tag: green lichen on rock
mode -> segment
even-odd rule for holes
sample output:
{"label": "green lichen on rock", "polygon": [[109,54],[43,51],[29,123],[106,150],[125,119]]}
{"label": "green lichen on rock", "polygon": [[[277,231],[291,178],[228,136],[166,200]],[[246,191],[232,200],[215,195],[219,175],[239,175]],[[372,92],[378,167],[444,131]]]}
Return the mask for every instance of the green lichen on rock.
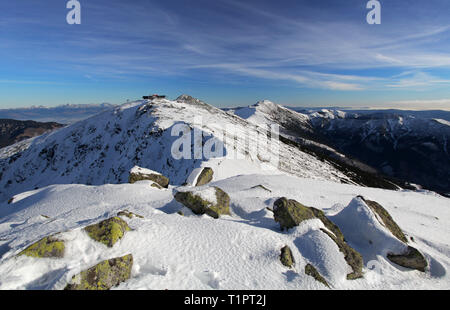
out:
{"label": "green lichen on rock", "polygon": [[229,205],[230,207],[230,198],[227,193],[218,187],[214,187],[216,199],[216,203],[211,202],[201,197],[201,196],[189,191],[185,192],[177,192],[175,195],[175,199],[182,204],[190,209],[196,214],[200,215],[202,214],[206,214],[216,219],[220,217],[220,215],[230,215]]}
{"label": "green lichen on rock", "polygon": [[71,282],[65,288],[65,290],[108,290],[113,287],[116,286],[130,278],[133,264],[133,256],[130,254],[125,256],[106,260],[88,269],[73,277]]}
{"label": "green lichen on rock", "polygon": [[117,216],[125,216],[131,219],[131,218],[135,217],[143,219],[144,217],[140,215],[134,213],[127,210],[122,210],[124,211],[119,211],[117,214]]}
{"label": "green lichen on rock", "polygon": [[400,255],[394,254],[388,254],[387,257],[389,260],[396,264],[406,268],[418,270],[425,273],[425,269],[428,265],[427,261],[421,253],[413,247],[409,246],[408,247],[405,253]]}
{"label": "green lichen on rock", "polygon": [[125,221],[118,217],[114,217],[96,224],[85,227],[85,230],[91,238],[106,245],[106,246],[111,247],[119,240],[123,237],[126,232],[131,230],[128,225]]}
{"label": "green lichen on rock", "polygon": [[274,217],[275,221],[279,223],[282,230],[292,228],[299,225],[302,221],[315,218],[314,214],[311,209],[294,200],[289,200],[283,197],[275,201],[273,210],[274,212]]}
{"label": "green lichen on rock", "polygon": [[20,255],[24,255],[32,257],[41,258],[60,258],[64,257],[65,245],[64,241],[60,240],[53,236],[48,236],[34,243],[18,254]]}
{"label": "green lichen on rock", "polygon": [[155,173],[151,173],[147,174],[143,173],[131,172],[129,176],[129,183],[132,184],[139,181],[148,180],[152,181],[164,188],[168,188],[169,183],[169,179],[166,177],[160,174]]}
{"label": "green lichen on rock", "polygon": [[196,185],[194,186],[200,186],[210,183],[213,178],[213,173],[214,175],[213,169],[209,167],[204,167],[197,179]]}
{"label": "green lichen on rock", "polygon": [[286,245],[281,249],[280,260],[283,265],[289,268],[292,268],[295,262],[293,256],[291,249]]}
{"label": "green lichen on rock", "polygon": [[396,238],[405,243],[409,242],[408,241],[401,229],[393,219],[386,209],[385,209],[379,204],[377,202],[364,199],[362,196],[359,196],[374,213],[380,218],[382,222],[381,224],[387,228]]}
{"label": "green lichen on rock", "polygon": [[363,259],[360,253],[355,250],[351,247],[342,239],[336,236],[332,233],[322,228],[321,231],[328,235],[337,245],[341,253],[342,252],[347,263],[352,269],[351,273],[347,274],[347,279],[350,280],[361,278],[363,275],[362,269],[363,267]]}
{"label": "green lichen on rock", "polygon": [[310,276],[314,278],[317,281],[323,284],[327,287],[329,288],[329,285],[326,280],[322,276],[316,269],[315,267],[310,264],[307,264],[305,267],[305,273]]}

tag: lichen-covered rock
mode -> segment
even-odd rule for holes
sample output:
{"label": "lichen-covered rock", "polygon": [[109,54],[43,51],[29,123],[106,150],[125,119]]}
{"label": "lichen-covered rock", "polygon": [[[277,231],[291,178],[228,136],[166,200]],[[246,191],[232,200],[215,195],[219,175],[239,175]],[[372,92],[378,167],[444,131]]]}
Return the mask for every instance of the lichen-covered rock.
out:
{"label": "lichen-covered rock", "polygon": [[[196,214],[206,214],[214,218],[219,218],[220,215],[229,215],[230,198],[226,192],[221,189],[217,187],[213,187],[202,191],[190,192],[192,191],[182,192],[177,192],[175,195],[175,199],[182,204],[190,209]],[[209,198],[205,198],[206,195],[202,192],[211,191],[213,188],[214,197]]]}
{"label": "lichen-covered rock", "polygon": [[283,197],[274,202],[274,215],[275,221],[279,222],[282,230],[291,228],[299,225],[302,221],[317,218],[323,223],[327,230],[320,229],[326,234],[336,243],[339,249],[344,255],[346,261],[353,271],[347,275],[347,279],[356,279],[362,277],[363,259],[360,253],[348,245],[344,238],[344,236],[337,225],[327,218],[323,212],[323,211],[310,207],[308,207],[294,200],[288,200],[287,198]]}
{"label": "lichen-covered rock", "polygon": [[164,188],[167,188],[169,184],[169,179],[158,172],[143,168],[136,166],[131,169],[129,177],[129,183],[133,184],[134,183],[139,181],[148,180],[152,181]]}
{"label": "lichen-covered rock", "polygon": [[315,218],[314,213],[307,207],[294,200],[289,200],[284,197],[275,201],[273,210],[274,212],[274,220],[280,224],[282,230],[291,228],[299,225],[302,221],[310,219]]}
{"label": "lichen-covered rock", "polygon": [[71,283],[66,286],[64,290],[108,290],[113,287],[116,286],[130,278],[133,264],[133,256],[130,254],[125,256],[106,260],[88,269],[73,277]]}
{"label": "lichen-covered rock", "polygon": [[214,172],[213,173],[213,169],[209,167],[204,167],[197,179],[196,185],[194,186],[201,186],[207,184],[212,181]]}
{"label": "lichen-covered rock", "polygon": [[142,218],[140,219],[144,218],[143,216],[136,214],[127,210],[122,210],[124,211],[119,211],[117,214],[117,216],[125,216],[131,219],[131,218],[135,217]]}
{"label": "lichen-covered rock", "polygon": [[95,224],[85,227],[85,230],[91,238],[106,245],[106,246],[111,247],[119,240],[123,237],[126,232],[131,230],[128,225],[125,221],[118,217],[112,217],[114,218],[107,219],[99,223]]}
{"label": "lichen-covered rock", "polygon": [[39,241],[34,243],[18,254],[20,255],[24,255],[32,257],[41,258],[60,258],[64,257],[65,245],[64,241],[60,240],[53,236],[49,236],[44,238]]}
{"label": "lichen-covered rock", "polygon": [[289,268],[292,268],[295,262],[293,256],[291,249],[286,245],[281,249],[280,260],[283,265]]}
{"label": "lichen-covered rock", "polygon": [[418,271],[424,272],[428,264],[426,260],[422,254],[416,249],[414,247],[408,246],[408,247],[405,253],[399,255],[395,254],[387,254],[388,259],[396,264],[406,268],[420,270]]}
{"label": "lichen-covered rock", "polygon": [[347,263],[352,269],[351,273],[347,274],[347,279],[350,280],[361,278],[363,275],[362,269],[364,263],[361,254],[347,244],[344,239],[336,236],[332,233],[324,229],[321,229],[324,233],[328,235],[337,245],[341,253],[342,252]]}
{"label": "lichen-covered rock", "polygon": [[315,267],[310,264],[307,264],[305,267],[305,273],[310,276],[314,278],[317,281],[323,284],[327,287],[329,288],[329,284],[327,282],[316,269]]}
{"label": "lichen-covered rock", "polygon": [[364,199],[365,198],[361,196],[357,196],[362,199],[366,204],[378,217],[381,221],[381,224],[385,226],[396,238],[405,243],[409,242],[408,241],[401,229],[393,219],[386,209],[385,209],[379,204],[377,202]]}

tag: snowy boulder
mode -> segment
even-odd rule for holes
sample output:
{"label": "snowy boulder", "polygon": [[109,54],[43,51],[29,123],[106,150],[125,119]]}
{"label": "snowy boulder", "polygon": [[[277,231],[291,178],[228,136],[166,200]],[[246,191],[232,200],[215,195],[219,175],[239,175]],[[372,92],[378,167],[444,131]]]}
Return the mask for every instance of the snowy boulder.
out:
{"label": "snowy boulder", "polygon": [[352,200],[348,206],[332,217],[333,221],[338,224],[346,239],[367,258],[375,257],[379,255],[386,257],[393,262],[405,267],[421,270],[424,270],[427,264],[423,256],[415,249],[406,245],[404,241],[406,238],[400,228],[385,209],[375,202],[368,201],[361,197],[357,197]]}
{"label": "snowy boulder", "polygon": [[18,254],[20,255],[24,255],[32,257],[41,258],[60,258],[64,257],[65,245],[64,241],[60,240],[53,236],[49,236],[44,238],[39,241],[34,243]]}
{"label": "snowy boulder", "polygon": [[428,265],[427,261],[421,253],[416,249],[410,246],[408,246],[407,250],[402,254],[397,254],[399,255],[389,253],[387,256],[389,260],[400,266],[411,269],[415,269],[425,273],[425,269]]}
{"label": "snowy boulder", "polygon": [[132,184],[139,181],[148,180],[152,181],[156,183],[160,186],[164,188],[167,188],[169,184],[169,179],[161,174],[161,173],[148,169],[143,168],[136,166],[130,170],[129,181]]}
{"label": "snowy boulder", "polygon": [[65,287],[65,290],[108,290],[113,287],[116,286],[130,278],[133,264],[133,256],[130,254],[125,256],[111,259],[103,261],[73,277],[70,284]]}
{"label": "snowy boulder", "polygon": [[196,186],[201,186],[207,184],[212,181],[214,172],[213,173],[213,169],[209,167],[204,167],[197,179],[195,187]]}
{"label": "snowy boulder", "polygon": [[274,212],[274,220],[280,224],[282,230],[292,228],[299,225],[302,221],[315,218],[314,214],[309,208],[294,200],[289,200],[284,197],[275,201],[273,210]]}
{"label": "snowy boulder", "polygon": [[326,229],[321,229],[322,232],[329,236],[343,254],[346,262],[352,268],[352,272],[347,275],[347,279],[356,279],[362,277],[363,260],[361,254],[347,244],[341,231],[333,222],[326,217],[323,211],[310,207],[308,207],[294,200],[289,200],[284,197],[275,201],[273,210],[275,221],[280,223],[280,226],[282,230],[291,228],[297,226],[303,221],[317,218],[322,222]]}
{"label": "snowy boulder", "polygon": [[292,268],[295,262],[294,261],[293,255],[291,249],[286,245],[281,249],[280,260],[283,265],[289,268]]}
{"label": "snowy boulder", "polygon": [[205,189],[192,191],[180,192],[175,193],[175,199],[190,209],[196,214],[206,214],[212,217],[217,219],[221,215],[230,215],[229,205],[230,207],[230,198],[226,192],[221,189],[217,187],[210,187]]}
{"label": "snowy boulder", "polygon": [[92,239],[99,242],[104,244],[109,247],[111,247],[124,236],[125,232],[129,231],[131,230],[128,225],[125,221],[118,217],[115,217],[102,221],[99,223],[88,226],[84,229]]}
{"label": "snowy boulder", "polygon": [[365,198],[361,196],[357,196],[362,200],[363,200],[368,207],[377,215],[377,218],[396,238],[405,243],[409,242],[408,241],[401,229],[386,210],[379,204],[377,202],[364,199]]}
{"label": "snowy boulder", "polygon": [[327,287],[329,288],[329,284],[327,282],[317,270],[313,265],[309,264],[308,263],[305,267],[305,274],[306,274],[312,277],[317,281],[323,284]]}

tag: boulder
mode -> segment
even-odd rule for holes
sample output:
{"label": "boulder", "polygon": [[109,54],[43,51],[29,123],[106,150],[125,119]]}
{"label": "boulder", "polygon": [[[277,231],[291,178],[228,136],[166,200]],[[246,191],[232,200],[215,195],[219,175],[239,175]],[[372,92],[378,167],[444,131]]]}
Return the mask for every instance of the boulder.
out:
{"label": "boulder", "polygon": [[113,287],[116,286],[130,278],[133,264],[133,256],[130,254],[125,256],[111,259],[103,261],[73,277],[70,284],[65,287],[65,290],[108,290]]}
{"label": "boulder", "polygon": [[213,173],[213,169],[209,167],[204,167],[197,179],[196,185],[194,186],[201,186],[206,184],[212,181],[214,172]]}
{"label": "boulder", "polygon": [[283,265],[289,268],[292,268],[295,263],[291,249],[286,245],[281,249],[280,260]]}
{"label": "boulder", "polygon": [[356,279],[362,277],[363,259],[360,253],[348,245],[344,238],[344,236],[337,225],[327,218],[323,212],[323,211],[310,207],[305,206],[299,202],[283,197],[274,202],[274,215],[275,221],[279,223],[282,230],[292,228],[299,225],[302,221],[317,218],[323,223],[327,230],[320,229],[326,234],[336,243],[339,249],[344,255],[346,261],[353,271],[347,275],[347,279]]}
{"label": "boulder", "polygon": [[310,264],[307,264],[305,267],[305,274],[306,274],[312,277],[317,281],[323,284],[327,287],[329,288],[329,284],[327,282],[316,269],[315,267]]}
{"label": "boulder", "polygon": [[128,225],[125,221],[118,217],[114,217],[92,225],[83,228],[88,234],[94,240],[102,243],[109,247],[111,247],[124,236],[125,232],[129,231],[131,230]]}
{"label": "boulder", "polygon": [[362,196],[358,196],[359,198],[363,200],[370,209],[377,215],[377,219],[379,219],[382,225],[386,227],[396,238],[405,243],[409,242],[399,226],[397,224],[391,216],[386,209],[384,209],[381,205],[374,201],[367,200],[363,197]]}
{"label": "boulder", "polygon": [[415,269],[425,273],[425,269],[428,265],[428,264],[424,256],[416,249],[408,245],[406,252],[402,254],[392,254],[390,252],[387,256],[388,259],[394,263],[403,267],[411,269]]}
{"label": "boulder", "polygon": [[65,250],[65,245],[64,241],[60,240],[53,236],[48,236],[34,243],[26,248],[26,249],[19,253],[19,255],[24,255],[32,257],[41,258],[63,258]]}
{"label": "boulder", "polygon": [[229,205],[230,207],[230,198],[226,192],[221,189],[217,187],[211,187],[206,189],[198,191],[194,191],[178,192],[175,195],[175,199],[179,202],[190,209],[196,214],[206,214],[214,218],[219,218],[220,215],[230,215]]}
{"label": "boulder", "polygon": [[294,200],[289,200],[284,197],[275,201],[273,209],[274,213],[274,220],[280,224],[282,230],[292,228],[299,225],[302,221],[315,218],[314,213],[307,207]]}
{"label": "boulder", "polygon": [[169,179],[158,172],[136,166],[131,169],[129,177],[129,183],[133,184],[134,183],[139,181],[148,180],[152,181],[156,183],[160,186],[164,188],[167,188],[169,184]]}

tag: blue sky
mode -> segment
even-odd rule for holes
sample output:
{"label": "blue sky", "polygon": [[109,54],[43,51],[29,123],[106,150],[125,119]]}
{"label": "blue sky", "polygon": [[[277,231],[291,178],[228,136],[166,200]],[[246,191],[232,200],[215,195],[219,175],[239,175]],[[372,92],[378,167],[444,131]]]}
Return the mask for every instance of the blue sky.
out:
{"label": "blue sky", "polygon": [[16,0],[0,2],[0,108],[42,105],[76,104],[109,102],[116,104],[139,98],[145,94],[156,92],[165,94],[173,98],[185,92],[217,106],[248,105],[262,99],[269,99],[280,104],[302,106],[385,107],[424,109],[450,109],[450,0],[411,1],[401,0],[380,0],[382,7],[382,25],[367,25],[366,20],[366,0],[232,0],[173,0],[157,1],[81,0],[82,25],[70,25],[66,24],[66,0]]}

